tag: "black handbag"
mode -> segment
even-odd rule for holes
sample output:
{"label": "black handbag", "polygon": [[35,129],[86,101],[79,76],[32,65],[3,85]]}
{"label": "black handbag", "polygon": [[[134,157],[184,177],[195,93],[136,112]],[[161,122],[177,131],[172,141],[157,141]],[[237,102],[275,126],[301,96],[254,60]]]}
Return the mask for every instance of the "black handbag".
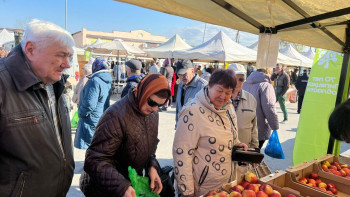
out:
{"label": "black handbag", "polygon": [[173,171],[173,167],[171,166],[166,166],[162,168],[161,167],[159,174],[163,187],[163,188],[160,194],[161,197],[174,197],[175,195],[175,190],[173,186],[174,182],[174,177],[173,172],[171,176],[170,177],[170,173]]}

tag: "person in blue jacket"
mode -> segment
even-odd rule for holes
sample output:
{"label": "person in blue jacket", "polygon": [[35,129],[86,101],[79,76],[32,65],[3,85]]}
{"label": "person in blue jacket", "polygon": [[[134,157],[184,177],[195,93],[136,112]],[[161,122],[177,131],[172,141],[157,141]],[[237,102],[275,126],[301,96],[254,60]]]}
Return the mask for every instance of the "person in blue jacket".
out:
{"label": "person in blue jacket", "polygon": [[79,120],[76,134],[74,144],[75,147],[81,149],[87,149],[90,144],[95,131],[96,126],[100,118],[105,110],[109,107],[110,103],[110,99],[112,84],[113,79],[111,75],[108,71],[107,61],[103,58],[99,57],[93,62],[92,69],[92,74],[88,76],[89,80],[81,91],[78,109]]}

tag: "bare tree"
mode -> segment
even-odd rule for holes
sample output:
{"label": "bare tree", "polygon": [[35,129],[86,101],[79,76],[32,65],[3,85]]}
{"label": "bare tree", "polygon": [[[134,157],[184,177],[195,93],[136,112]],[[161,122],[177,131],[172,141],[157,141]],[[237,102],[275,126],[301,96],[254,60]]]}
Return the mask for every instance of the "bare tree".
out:
{"label": "bare tree", "polygon": [[15,28],[18,29],[25,29],[26,25],[34,18],[28,17],[27,17],[23,20],[17,20],[16,23]]}

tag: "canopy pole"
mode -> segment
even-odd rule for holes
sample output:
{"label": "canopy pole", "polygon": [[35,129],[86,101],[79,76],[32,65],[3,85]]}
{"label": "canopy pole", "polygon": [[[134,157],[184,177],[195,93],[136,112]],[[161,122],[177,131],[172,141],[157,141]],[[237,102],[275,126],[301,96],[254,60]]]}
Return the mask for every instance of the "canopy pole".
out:
{"label": "canopy pole", "polygon": [[[337,96],[335,106],[337,106],[342,103],[345,86],[346,78],[348,74],[348,70],[350,54],[350,25],[348,22],[346,30],[346,40],[344,50],[343,48],[344,55],[341,72],[340,76],[339,81]],[[328,147],[327,154],[333,154],[335,139],[330,135]]]}

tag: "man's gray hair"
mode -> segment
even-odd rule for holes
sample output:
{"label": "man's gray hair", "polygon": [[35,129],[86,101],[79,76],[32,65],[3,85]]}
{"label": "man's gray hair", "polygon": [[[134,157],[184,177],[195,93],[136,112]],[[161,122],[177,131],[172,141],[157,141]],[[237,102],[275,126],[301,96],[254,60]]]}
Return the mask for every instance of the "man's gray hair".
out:
{"label": "man's gray hair", "polygon": [[31,41],[40,46],[37,47],[44,47],[45,45],[57,42],[66,47],[72,47],[75,45],[74,40],[70,33],[59,26],[53,23],[46,21],[42,21],[37,19],[33,19],[27,24],[24,35],[22,42],[21,40],[21,45],[23,52],[25,48],[26,42]]}

